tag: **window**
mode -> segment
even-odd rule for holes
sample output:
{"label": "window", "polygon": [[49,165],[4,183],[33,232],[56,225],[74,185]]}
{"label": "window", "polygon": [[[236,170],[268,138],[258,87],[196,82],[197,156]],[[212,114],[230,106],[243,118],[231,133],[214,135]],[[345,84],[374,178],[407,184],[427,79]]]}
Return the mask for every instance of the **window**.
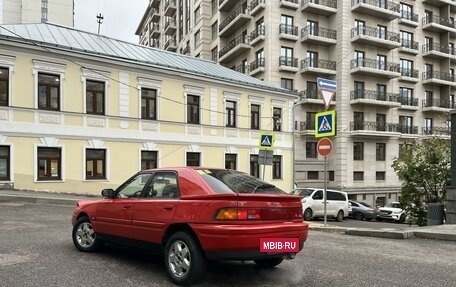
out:
{"label": "window", "polygon": [[307,31],[309,35],[311,35],[318,36],[319,32],[318,22],[308,20],[307,23]]}
{"label": "window", "polygon": [[282,156],[278,155],[274,155],[273,158],[273,164],[272,169],[273,167],[273,173],[272,178],[275,179],[281,179],[282,177],[282,169],[281,165],[282,161]]}
{"label": "window", "polygon": [[306,142],[306,158],[317,158],[317,142]]}
{"label": "window", "polygon": [[356,181],[363,181],[364,179],[364,172],[360,171],[354,171],[353,174],[353,180]]}
{"label": "window", "polygon": [[214,47],[211,51],[212,54],[211,59],[212,61],[217,62],[218,60],[218,47],[216,47],[218,46]]}
{"label": "window", "polygon": [[218,4],[219,0],[211,0],[212,14],[213,15],[215,15],[217,13],[218,9]]}
{"label": "window", "polygon": [[413,20],[413,6],[404,3],[400,3],[400,6],[401,18],[408,20]]}
{"label": "window", "polygon": [[186,155],[186,166],[200,166],[200,153],[198,152],[187,152]]}
{"label": "window", "polygon": [[413,77],[413,61],[405,59],[400,59],[400,71],[402,76],[411,77]]}
{"label": "window", "polygon": [[158,152],[156,151],[141,151],[141,170],[157,168],[158,166]]}
{"label": "window", "polygon": [[429,107],[433,106],[433,91],[425,91],[425,98],[424,107]]}
{"label": "window", "polygon": [[157,99],[156,95],[157,91],[154,89],[141,88],[141,118],[144,119],[156,120],[157,119],[156,114],[156,109]]}
{"label": "window", "polygon": [[196,26],[201,19],[201,6],[199,6],[195,9],[194,14],[195,24]]}
{"label": "window", "polygon": [[414,134],[413,119],[413,117],[409,116],[399,116],[399,132],[403,133],[404,134]]}
{"label": "window", "polygon": [[385,179],[385,172],[383,171],[377,171],[376,174],[376,180],[379,181],[384,181]]}
{"label": "window", "polygon": [[386,67],[387,59],[385,55],[377,55],[377,68],[380,70],[386,70]]}
{"label": "window", "polygon": [[259,172],[260,170],[258,160],[258,155],[250,155],[250,175],[251,175],[255,177],[259,178]]}
{"label": "window", "polygon": [[354,51],[354,59],[353,66],[354,68],[359,67],[363,67],[364,65],[364,61],[365,53],[361,51]]}
{"label": "window", "polygon": [[309,81],[307,81],[306,84],[306,98],[317,99],[319,98],[317,91],[317,82]]}
{"label": "window", "polygon": [[424,75],[424,80],[429,79],[433,77],[433,65],[431,64],[425,64]]}
{"label": "window", "polygon": [[382,39],[386,39],[387,31],[387,27],[382,25],[378,25],[377,28],[378,38]]}
{"label": "window", "polygon": [[260,105],[251,104],[251,129],[259,130],[260,128]]}
{"label": "window", "polygon": [[364,98],[364,91],[365,89],[364,82],[356,81],[354,83],[354,96],[353,94],[354,99]]}
{"label": "window", "polygon": [[403,105],[407,105],[412,106],[413,104],[413,89],[411,88],[404,87],[400,87],[399,91],[400,97],[400,103]]}
{"label": "window", "polygon": [[86,110],[87,114],[91,114],[104,115],[105,113],[104,109],[105,103],[105,83],[97,81],[87,80],[86,83]]}
{"label": "window", "polygon": [[423,133],[426,135],[434,134],[433,133],[433,118],[425,118],[424,121]]}
{"label": "window", "polygon": [[281,87],[285,89],[292,90],[293,90],[293,80],[291,79],[285,78],[281,78]]}
{"label": "window", "polygon": [[295,67],[293,54],[293,49],[288,47],[281,47],[280,54],[280,65],[282,66]]}
{"label": "window", "polygon": [[379,131],[386,131],[386,114],[376,114],[376,130]]}
{"label": "window", "polygon": [[273,110],[273,131],[281,131],[282,121],[282,109],[280,108],[274,107]]}
{"label": "window", "polygon": [[310,180],[318,180],[319,178],[319,172],[317,171],[308,171],[307,174],[307,179]]}
{"label": "window", "polygon": [[201,31],[199,30],[195,32],[194,37],[194,43],[196,49],[199,45],[200,47],[201,41]]}
{"label": "window", "polygon": [[335,179],[335,172],[333,171],[328,171],[328,181],[334,181]]}
{"label": "window", "polygon": [[376,143],[376,161],[385,161],[386,155],[386,144],[384,143]]}
{"label": "window", "polygon": [[364,116],[363,112],[354,112],[354,130],[363,130],[364,128]]}
{"label": "window", "polygon": [[38,176],[37,180],[61,180],[61,150],[62,149],[58,148],[38,147],[37,154],[38,152]]}
{"label": "window", "polygon": [[194,124],[199,124],[200,122],[200,98],[199,96],[191,95],[187,95],[187,123]]}
{"label": "window", "polygon": [[91,179],[106,179],[106,150],[104,149],[86,149],[86,179],[90,180]]}
{"label": "window", "polygon": [[279,33],[289,34],[293,34],[293,17],[286,15],[281,15],[281,22],[279,28]]}
{"label": "window", "polygon": [[8,146],[0,146],[0,180],[10,180],[10,147]]}
{"label": "window", "polygon": [[318,68],[318,52],[308,51],[307,52],[307,67],[313,67]]}
{"label": "window", "polygon": [[386,95],[386,85],[381,84],[377,84],[377,97],[376,99],[381,101],[385,101],[387,100]]}
{"label": "window", "polygon": [[212,28],[212,40],[215,40],[218,36],[218,23],[217,21],[211,26]]}
{"label": "window", "polygon": [[236,127],[236,102],[234,101],[226,101],[226,126],[229,127]]}
{"label": "window", "polygon": [[0,106],[8,106],[9,104],[9,69],[7,68],[0,67]]}
{"label": "window", "polygon": [[315,122],[316,112],[306,112],[306,121],[305,130],[314,130],[315,128]]}
{"label": "window", "polygon": [[401,30],[400,33],[400,38],[401,46],[407,48],[411,49],[416,48],[416,49],[419,47],[414,47],[414,40],[413,33]]}
{"label": "window", "polygon": [[355,31],[353,36],[361,35],[365,34],[365,23],[364,21],[356,20],[355,21]]}
{"label": "window", "polygon": [[235,154],[225,154],[225,168],[228,169],[236,170],[237,162],[237,155]]}
{"label": "window", "polygon": [[46,74],[42,73],[38,73],[38,108],[46,110],[54,110],[58,111],[60,108],[60,77],[57,75]]}
{"label": "window", "polygon": [[353,145],[353,160],[363,160],[364,152],[364,144],[361,142],[354,142]]}

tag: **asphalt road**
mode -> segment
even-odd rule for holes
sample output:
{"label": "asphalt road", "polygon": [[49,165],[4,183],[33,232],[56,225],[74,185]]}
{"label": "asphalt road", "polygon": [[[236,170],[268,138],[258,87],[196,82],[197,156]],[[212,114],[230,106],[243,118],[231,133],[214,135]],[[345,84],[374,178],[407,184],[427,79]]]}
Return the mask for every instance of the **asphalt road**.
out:
{"label": "asphalt road", "polygon": [[[417,239],[398,240],[350,236],[345,234],[310,231],[309,237],[303,251],[293,260],[285,261],[275,269],[267,271],[257,269],[254,263],[225,262],[211,263],[205,281],[198,286],[334,286],[455,286],[456,278],[456,244],[452,242]],[[10,287],[41,286],[107,286],[112,287],[123,286],[175,286],[167,280],[162,258],[148,255],[145,251],[117,248],[110,246],[100,253],[90,254],[77,251],[71,241],[71,228],[70,219],[72,207],[59,205],[0,202],[0,286]]]}

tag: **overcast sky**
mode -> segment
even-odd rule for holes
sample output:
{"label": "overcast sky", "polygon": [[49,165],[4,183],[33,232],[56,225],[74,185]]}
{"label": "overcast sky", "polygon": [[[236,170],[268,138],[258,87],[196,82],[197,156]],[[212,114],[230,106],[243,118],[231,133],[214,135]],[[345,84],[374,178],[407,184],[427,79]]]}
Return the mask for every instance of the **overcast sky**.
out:
{"label": "overcast sky", "polygon": [[138,43],[138,36],[135,35],[136,30],[149,2],[148,0],[75,0],[75,28],[90,32],[97,33],[98,29],[97,19],[96,17],[100,12],[104,18],[100,28],[100,34],[119,39],[135,43]]}

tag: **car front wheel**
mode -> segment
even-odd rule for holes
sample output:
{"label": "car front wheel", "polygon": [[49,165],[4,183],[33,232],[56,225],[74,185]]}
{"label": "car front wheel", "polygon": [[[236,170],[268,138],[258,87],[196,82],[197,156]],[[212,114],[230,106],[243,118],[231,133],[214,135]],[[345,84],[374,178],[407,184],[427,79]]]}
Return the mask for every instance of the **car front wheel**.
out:
{"label": "car front wheel", "polygon": [[72,236],[73,242],[78,250],[86,252],[94,252],[98,250],[102,246],[103,242],[98,239],[90,221],[88,217],[84,216],[77,220],[73,227]]}
{"label": "car front wheel", "polygon": [[354,219],[359,220],[363,220],[364,218],[364,217],[363,213],[359,212],[356,212],[354,215]]}
{"label": "car front wheel", "polygon": [[175,283],[179,285],[190,285],[201,280],[206,270],[206,259],[197,241],[192,236],[185,232],[176,232],[168,240],[165,249],[165,265],[170,279]]}
{"label": "car front wheel", "polygon": [[342,222],[344,217],[343,211],[340,210],[337,214],[336,220],[339,222]]}
{"label": "car front wheel", "polygon": [[266,268],[264,269],[272,268],[280,264],[283,260],[283,258],[267,258],[269,259],[264,259],[254,260],[255,263],[261,268]]}
{"label": "car front wheel", "polygon": [[307,221],[311,220],[312,216],[312,210],[309,208],[305,210],[303,215],[303,219],[306,221]]}

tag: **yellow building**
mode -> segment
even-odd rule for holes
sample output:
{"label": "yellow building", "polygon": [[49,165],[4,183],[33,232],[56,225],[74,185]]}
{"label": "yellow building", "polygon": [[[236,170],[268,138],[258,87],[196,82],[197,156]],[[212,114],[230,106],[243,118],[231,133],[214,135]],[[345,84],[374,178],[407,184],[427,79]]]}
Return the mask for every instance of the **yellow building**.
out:
{"label": "yellow building", "polygon": [[[293,187],[293,110],[295,97],[286,90],[221,66],[213,62],[125,42],[61,26],[44,24],[0,25],[0,184],[14,188],[88,194],[98,194],[102,188],[115,187],[140,169],[158,167],[193,165],[236,169],[250,173],[288,191]],[[259,140],[262,132],[271,132],[275,135],[273,164],[263,167],[258,164]]]}

